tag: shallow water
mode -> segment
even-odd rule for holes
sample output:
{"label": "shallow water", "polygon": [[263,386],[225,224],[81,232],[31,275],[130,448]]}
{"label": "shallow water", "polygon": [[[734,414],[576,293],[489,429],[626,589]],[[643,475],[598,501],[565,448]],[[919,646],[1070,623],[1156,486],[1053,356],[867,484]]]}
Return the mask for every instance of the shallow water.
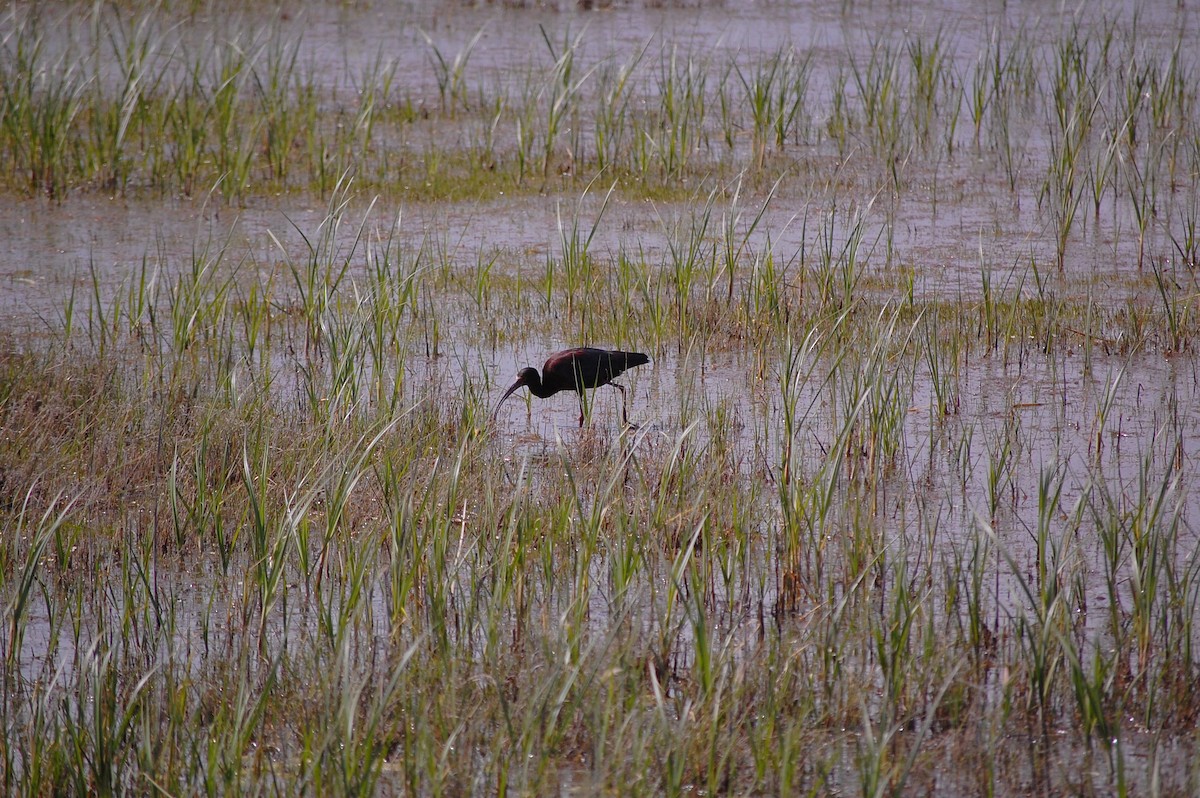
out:
{"label": "shallow water", "polygon": [[[426,33],[449,55],[481,34],[466,71],[469,88],[517,92],[552,61],[547,47],[578,37],[582,96],[589,97],[602,67],[628,62],[645,45],[636,104],[656,106],[654,74],[674,54],[711,64],[752,64],[789,47],[812,58],[804,132],[774,163],[784,178],[768,202],[775,175],[722,179],[702,241],[717,241],[727,218],[747,240],[735,286],[748,292],[757,264],[770,255],[786,267],[785,290],[799,292],[812,282],[822,248],[840,252],[861,220],[856,294],[872,307],[932,302],[974,307],[988,296],[1107,311],[1129,308],[1159,319],[1163,303],[1152,270],[1168,274],[1184,311],[1196,310],[1197,280],[1177,247],[1198,194],[1196,144],[1183,145],[1142,242],[1126,184],[1105,190],[1096,213],[1086,191],[1059,270],[1054,227],[1041,187],[1054,136],[1044,108],[1014,116],[1011,172],[1004,169],[987,126],[976,144],[966,109],[949,143],[903,153],[885,170],[863,131],[851,135],[842,153],[826,133],[839,80],[853,102],[859,92],[851,76],[878,42],[943,41],[955,80],[965,86],[989,38],[1026,36],[1042,79],[1053,64],[1052,44],[1073,24],[1105,19],[1142,54],[1200,42],[1195,17],[1177,4],[1112,4],[1073,11],[1008,3],[845,3],[617,3],[589,12],[574,4],[463,4],[444,9],[419,3],[307,4],[277,19],[273,11],[229,17],[204,10],[163,34],[194,44],[273,26],[280,37],[301,40],[300,57],[331,107],[353,106],[356,79],[377,59],[392,61],[406,92],[431,109],[440,101]],[[856,437],[846,456],[846,473],[879,472],[874,488],[815,534],[832,558],[861,510],[888,547],[949,564],[969,556],[972,542],[986,539],[994,548],[986,613],[1006,630],[1031,607],[1027,592],[1047,554],[1037,535],[1048,526],[1067,574],[1089,588],[1071,607],[1075,635],[1094,651],[1104,650],[1113,596],[1127,610],[1135,598],[1126,551],[1114,591],[1099,590],[1107,566],[1096,517],[1070,523],[1080,499],[1104,495],[1121,524],[1131,525],[1138,498],[1161,489],[1178,524],[1174,555],[1189,569],[1200,551],[1200,495],[1189,488],[1200,453],[1200,364],[1192,347],[1144,346],[1082,332],[1049,348],[1032,336],[955,349],[940,383],[923,360],[884,363],[896,375],[894,453],[871,453]],[[807,595],[787,608],[778,568],[782,496],[821,484],[850,414],[858,362],[819,362],[794,395],[799,421],[789,440],[783,421],[786,341],[747,340],[655,348],[653,362],[624,376],[633,431],[620,429],[620,394],[605,387],[592,394],[588,427],[578,429],[576,397],[510,398],[488,429],[488,454],[506,465],[515,490],[553,483],[571,463],[609,475],[686,450],[729,464],[729,479],[759,486],[752,514],[758,525],[743,573],[713,589],[714,632],[748,658],[766,622],[805,650],[806,623],[855,586],[836,584],[837,597]],[[562,257],[564,233],[595,231],[588,253],[597,272],[608,274],[630,256],[656,275],[672,269],[672,246],[686,240],[715,186],[698,184],[691,199],[651,200],[618,189],[606,203],[603,175],[592,185],[567,177],[480,200],[413,202],[401,191],[378,199],[351,189],[332,251],[350,262],[340,296],[351,318],[369,289],[368,250],[385,239],[411,263],[430,258],[427,314],[441,324],[437,343],[411,336],[385,367],[404,374],[403,399],[416,403],[478,391],[487,412],[520,368],[577,344],[651,349],[648,331],[632,329],[632,341],[579,340],[573,317],[531,299],[517,320],[470,296],[481,263],[491,263],[493,279],[534,285]],[[116,306],[141,279],[168,289],[206,250],[220,254],[220,270],[240,285],[275,283],[273,313],[286,318],[298,302],[289,267],[304,262],[329,213],[329,200],[296,193],[249,196],[239,208],[213,198],[132,195],[115,199],[81,186],[61,202],[0,196],[0,331],[10,348],[57,333],[73,304],[77,318]],[[213,567],[168,563],[154,573],[177,613],[173,642],[199,670],[254,612],[252,590]],[[619,553],[607,543],[589,565],[588,628],[600,639],[629,616],[645,637],[670,577],[656,570],[620,596],[610,572]],[[50,638],[49,600],[31,607],[16,670],[29,681],[69,677],[78,654],[69,640]],[[303,406],[303,369],[313,367],[294,332],[269,352],[276,406]],[[297,580],[285,622],[264,629],[271,648],[300,651],[320,634],[319,609],[307,605]],[[1133,722],[1128,763],[1148,782],[1151,752],[1167,763],[1187,761],[1186,739],[1153,740]],[[388,598],[376,584],[368,628],[356,630],[364,651],[387,652],[393,643]],[[972,791],[950,750],[928,787],[950,795]],[[438,125],[421,126],[411,138],[384,147],[467,146]],[[541,610],[547,629],[564,622],[574,600],[560,588]],[[481,567],[462,556],[449,567],[449,583],[466,594]],[[695,160],[741,161],[752,146],[743,128],[731,153],[716,145]],[[1038,497],[1046,481],[1061,480],[1060,510],[1047,519]],[[490,540],[488,531],[470,530],[464,503],[460,554]],[[694,631],[681,623],[678,665],[689,668]],[[469,628],[461,632],[480,657],[489,643]],[[1181,56],[1195,75],[1200,47],[1182,47]],[[105,598],[95,609],[119,618],[122,602]],[[364,394],[376,374],[364,367],[354,375]],[[581,488],[581,502],[598,500],[599,482]],[[941,624],[954,609],[922,606]],[[1107,784],[1104,763],[1094,763],[1093,783]],[[672,556],[679,541],[651,541]],[[940,334],[918,323],[906,335]]]}
{"label": "shallow water", "polygon": [[[374,60],[393,62],[405,92],[436,101],[433,58],[422,31],[450,56],[481,32],[464,72],[469,85],[521,84],[550,60],[541,30],[554,44],[580,35],[580,98],[595,90],[598,66],[623,62],[645,45],[637,102],[653,104],[659,62],[674,52],[706,64],[750,63],[790,48],[812,60],[803,142],[791,148],[808,166],[786,177],[751,242],[760,251],[767,238],[784,258],[816,244],[815,235],[830,216],[834,240],[843,241],[856,212],[864,216],[868,272],[908,268],[919,296],[978,297],[984,271],[998,279],[1055,260],[1054,229],[1041,198],[1053,122],[1041,112],[1016,111],[1012,132],[1015,190],[1010,187],[985,132],[982,149],[973,143],[966,97],[961,102],[954,150],[900,153],[895,169],[900,193],[869,160],[871,144],[857,133],[843,158],[821,137],[831,113],[833,82],[844,80],[849,103],[858,96],[853,64],[866,65],[873,43],[940,39],[952,78],[965,88],[988,39],[1022,40],[1042,73],[1054,66],[1052,44],[1075,22],[1058,11],[972,3],[853,4],[842,11],[803,4],[617,4],[586,12],[575,6],[464,5],[441,11],[377,2],[364,9],[310,5],[281,16],[199,14],[161,36],[224,39],[276,24],[282,41],[300,41],[299,59],[318,87],[353,105],[353,80]],[[183,266],[197,242],[227,238],[257,254],[270,248],[264,232],[295,242],[289,219],[307,230],[318,222],[327,208],[313,199],[251,197],[244,208],[230,209],[214,198],[105,199],[84,190],[63,206],[4,197],[0,213],[0,313],[43,312],[62,301],[63,284],[94,266],[106,282],[122,279],[145,259]],[[402,234],[412,240],[435,238],[449,242],[464,263],[493,250],[524,255],[555,251],[560,213],[570,225],[582,185],[563,185],[566,190],[451,204],[379,205],[374,217],[383,225],[403,213]],[[1099,212],[1093,215],[1090,196],[1082,200],[1055,290],[1070,294],[1093,291],[1097,302],[1155,298],[1137,268],[1139,237],[1126,186],[1117,183],[1102,194]],[[620,251],[661,254],[672,219],[694,217],[709,189],[698,189],[695,201],[680,203],[614,199],[597,231],[593,251],[602,258]],[[1196,36],[1197,22],[1186,10],[1170,4],[1114,4],[1088,8],[1087,20],[1101,20],[1142,54],[1170,53],[1173,43]],[[1183,161],[1159,195],[1146,244],[1149,261],[1171,266],[1196,189]],[[585,230],[595,216],[605,184],[602,178],[582,205]],[[54,35],[89,35],[68,17]],[[760,195],[740,203],[745,224],[764,198]],[[741,130],[737,147],[748,147],[749,131]],[[718,200],[717,215],[733,208]]]}

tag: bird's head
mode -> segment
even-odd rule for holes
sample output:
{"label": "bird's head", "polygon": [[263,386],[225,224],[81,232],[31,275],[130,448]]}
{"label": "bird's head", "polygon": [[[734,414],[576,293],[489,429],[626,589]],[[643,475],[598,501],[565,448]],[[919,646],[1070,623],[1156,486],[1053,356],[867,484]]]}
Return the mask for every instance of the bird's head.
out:
{"label": "bird's head", "polygon": [[504,401],[522,386],[535,385],[540,384],[540,378],[536,369],[531,367],[527,367],[522,369],[518,372],[516,380],[506,391],[497,404],[492,416],[494,416]]}

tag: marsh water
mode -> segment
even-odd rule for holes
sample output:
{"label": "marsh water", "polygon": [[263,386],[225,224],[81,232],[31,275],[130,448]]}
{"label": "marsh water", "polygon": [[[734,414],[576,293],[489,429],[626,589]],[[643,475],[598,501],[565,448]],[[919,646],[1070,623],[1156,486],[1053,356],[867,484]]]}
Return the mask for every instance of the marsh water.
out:
{"label": "marsh water", "polygon": [[[1200,455],[1200,364],[1194,348],[1200,137],[1196,107],[1200,23],[1184,4],[873,3],[364,3],[230,9],[207,4],[182,17],[147,11],[150,73],[166,84],[187,73],[184,54],[235,41],[255,64],[286,52],[320,116],[350,127],[368,102],[367,82],[389,76],[384,107],[405,121],[386,126],[334,191],[315,189],[303,169],[265,179],[251,171],[243,191],[157,184],[148,166],[117,192],[82,181],[53,198],[16,190],[0,194],[0,327],[8,350],[51,348],[67,326],[79,353],[121,349],[130,357],[129,386],[154,382],[135,365],[154,344],[113,345],[105,329],[142,332],[157,304],[168,318],[160,350],[179,338],[178,296],[226,289],[240,308],[263,296],[275,331],[268,346],[228,356],[206,391],[300,415],[337,406],[344,420],[380,411],[386,385],[397,408],[444,403],[480,432],[510,491],[533,497],[571,477],[581,517],[647,474],[663,474],[660,490],[689,490],[664,476],[690,452],[717,465],[752,506],[727,508],[728,496],[696,494],[708,526],[752,519],[733,574],[710,578],[711,622],[736,668],[754,660],[755,642],[772,633],[799,651],[812,643],[810,620],[844,604],[860,585],[827,575],[855,556],[837,544],[867,514],[884,550],[906,561],[875,580],[957,568],[988,551],[983,614],[996,636],[1023,653],[1032,618],[1048,626],[1049,584],[1070,595],[1066,625],[1087,662],[1103,662],[1147,600],[1162,634],[1150,647],[1115,655],[1114,674],[1144,668],[1146,653],[1165,640],[1200,644],[1197,626],[1164,627],[1197,611],[1200,495],[1190,487]],[[236,641],[257,597],[250,577],[231,579],[208,545],[200,562],[156,565],[146,578],[171,596],[180,658],[199,674]],[[488,422],[481,420],[520,368],[579,344],[646,350],[653,362],[625,376],[632,429],[621,428],[618,392],[595,390],[581,430],[575,396],[510,401]],[[695,526],[642,581],[616,578],[623,543],[586,563],[584,624],[597,641],[617,639],[627,626],[653,638],[682,552],[699,551]],[[1124,704],[1124,772],[1137,793],[1185,794],[1197,786],[1195,726]],[[314,285],[324,286],[323,341],[365,332],[387,258],[398,264],[392,286],[422,285],[400,304],[415,320],[390,351],[342,373],[302,325]],[[1046,795],[1070,788],[1104,794],[1116,779],[1112,750],[1085,733],[1054,748],[1049,778],[1023,761],[1000,783]],[[15,670],[23,680],[68,680],[80,653],[53,625],[50,599],[30,607]],[[262,614],[266,649],[301,652],[320,638],[327,607],[308,605],[300,568],[285,610]],[[41,11],[45,58],[95,48],[96,82],[121,80],[90,20],[50,4]],[[803,783],[853,793],[872,717],[885,705],[886,677],[866,674],[865,731],[836,735],[833,770]],[[470,499],[453,515],[459,532],[442,568],[455,596],[482,594],[471,550],[490,546],[497,530],[476,528]],[[805,86],[785,132],[755,128],[753,87],[778,68]],[[374,582],[354,645],[385,660],[395,648],[395,596]],[[921,783],[938,794],[971,794],[980,784],[957,770],[960,744],[944,737]],[[564,117],[538,134],[544,162],[512,181],[500,176],[524,155],[522,105]],[[615,165],[596,168],[604,139],[591,113],[627,78]],[[822,556],[791,573],[780,564],[789,513],[801,514]],[[861,347],[806,346],[804,324],[855,315]],[[1146,585],[1141,534],[1161,526],[1173,593]],[[546,627],[574,617],[579,598],[552,580],[538,588]],[[959,617],[956,593],[913,584],[932,627]],[[696,626],[680,622],[671,668],[696,672]],[[1006,701],[1009,666],[988,670],[981,688],[997,706]],[[673,117],[665,95],[686,83],[698,94],[685,119]],[[482,663],[498,632],[456,631]],[[562,761],[556,786],[585,793],[596,785]],[[823,484],[844,492],[840,508],[814,522]],[[684,705],[690,680],[681,677],[660,695]],[[1051,741],[1075,728],[1063,713],[1046,732]],[[523,623],[506,616],[500,634],[518,638]],[[306,286],[298,275],[319,259],[320,278]],[[1121,546],[1101,532],[1111,527],[1132,536]],[[1157,90],[1176,79],[1160,112]],[[713,315],[738,305],[737,322]]]}

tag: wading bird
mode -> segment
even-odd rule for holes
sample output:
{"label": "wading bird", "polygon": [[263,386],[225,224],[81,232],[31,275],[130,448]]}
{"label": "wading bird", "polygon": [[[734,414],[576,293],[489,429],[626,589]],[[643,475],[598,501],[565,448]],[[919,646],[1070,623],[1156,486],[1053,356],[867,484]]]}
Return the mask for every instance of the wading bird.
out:
{"label": "wading bird", "polygon": [[581,428],[584,420],[584,391],[608,384],[621,391],[623,420],[628,424],[624,386],[611,382],[628,369],[648,363],[650,357],[641,353],[583,347],[565,350],[552,355],[544,362],[541,377],[535,368],[527,367],[519,372],[516,381],[505,393],[496,406],[493,416],[503,402],[520,387],[527,386],[533,395],[540,398],[546,398],[562,391],[570,390],[578,392],[581,412],[579,422]]}

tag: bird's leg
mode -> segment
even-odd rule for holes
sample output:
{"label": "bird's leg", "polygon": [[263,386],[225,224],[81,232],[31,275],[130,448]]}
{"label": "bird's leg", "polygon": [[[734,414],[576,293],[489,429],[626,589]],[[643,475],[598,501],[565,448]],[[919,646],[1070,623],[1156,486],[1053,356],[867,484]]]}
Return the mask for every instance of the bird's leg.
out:
{"label": "bird's leg", "polygon": [[615,382],[611,382],[610,385],[620,391],[622,396],[622,418],[625,425],[630,426],[627,414],[627,394],[624,386]]}

